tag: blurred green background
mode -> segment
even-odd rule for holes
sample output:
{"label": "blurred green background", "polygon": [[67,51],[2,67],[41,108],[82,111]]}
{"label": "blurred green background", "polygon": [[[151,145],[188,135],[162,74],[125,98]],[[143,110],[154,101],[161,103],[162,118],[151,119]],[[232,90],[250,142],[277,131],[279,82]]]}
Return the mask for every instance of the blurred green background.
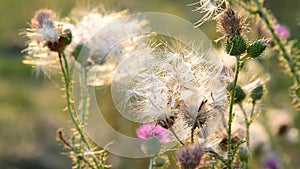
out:
{"label": "blurred green background", "polygon": [[[0,169],[50,169],[71,168],[71,162],[68,157],[64,153],[63,146],[56,141],[56,132],[61,126],[69,130],[68,115],[62,111],[65,105],[60,86],[59,80],[51,80],[41,77],[36,77],[30,66],[21,64],[23,56],[20,52],[25,48],[25,39],[19,34],[21,30],[27,27],[36,10],[43,8],[49,8],[59,12],[63,16],[68,15],[70,11],[76,4],[74,0],[33,0],[29,1],[21,0],[0,0],[0,108]],[[192,8],[186,5],[197,0],[190,0],[186,1],[182,0],[118,0],[106,2],[111,6],[120,9],[125,9],[129,8],[131,12],[137,12],[152,11],[170,13],[184,18],[194,23],[199,17],[197,13],[191,13]],[[266,2],[267,6],[271,9],[280,22],[288,26],[291,30],[292,38],[300,39],[300,26],[297,24],[300,19],[300,2],[297,0],[273,0]],[[133,162],[140,168],[145,168],[146,160],[140,159],[125,159],[121,160],[117,157],[111,156],[110,162],[118,162],[117,166],[124,168],[132,168]],[[290,83],[276,83],[275,89],[278,89],[278,95],[274,94],[275,102],[281,103],[282,94],[287,92],[286,86]],[[212,28],[213,24],[206,24],[200,28],[209,35],[209,38],[214,39],[218,36]],[[293,152],[296,159],[300,157],[299,145]],[[288,80],[286,77],[278,76],[276,81]]]}

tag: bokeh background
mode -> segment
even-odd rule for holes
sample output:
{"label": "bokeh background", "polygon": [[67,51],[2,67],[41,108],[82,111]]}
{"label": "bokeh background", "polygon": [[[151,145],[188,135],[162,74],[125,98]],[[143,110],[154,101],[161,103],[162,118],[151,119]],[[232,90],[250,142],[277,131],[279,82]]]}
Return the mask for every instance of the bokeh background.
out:
{"label": "bokeh background", "polygon": [[[22,0],[0,0],[0,114],[0,169],[62,169],[71,168],[71,161],[65,153],[61,144],[56,141],[56,133],[58,129],[63,128],[67,131],[71,127],[67,113],[62,111],[65,106],[64,99],[62,95],[60,79],[48,79],[41,76],[36,77],[29,65],[22,65],[23,54],[20,53],[25,47],[25,39],[19,34],[28,24],[35,11],[42,8],[49,8],[59,12],[62,17],[67,16],[76,4],[75,0],[32,0],[28,1]],[[115,1],[104,2],[112,9],[128,9],[132,12],[163,12],[173,14],[194,22],[199,18],[199,14],[190,12],[193,8],[186,5],[197,0],[121,0]],[[300,39],[300,2],[297,0],[266,0],[266,6],[273,11],[274,15],[278,18],[279,22],[288,26],[291,31],[292,39]],[[269,104],[271,104],[278,108],[286,106],[285,102],[288,101],[287,88],[290,84],[290,79],[270,63],[268,68],[274,75],[270,84],[272,99]],[[148,161],[145,159],[128,159],[116,157],[111,155],[109,161],[116,165],[112,168],[146,168]],[[296,162],[300,155],[300,146],[281,143],[284,147],[284,152],[290,156],[291,163],[296,169],[300,164]],[[201,27],[211,40],[218,37],[213,28],[215,23],[208,23]],[[299,116],[295,116],[295,127],[299,128]],[[96,5],[102,1],[94,1]]]}

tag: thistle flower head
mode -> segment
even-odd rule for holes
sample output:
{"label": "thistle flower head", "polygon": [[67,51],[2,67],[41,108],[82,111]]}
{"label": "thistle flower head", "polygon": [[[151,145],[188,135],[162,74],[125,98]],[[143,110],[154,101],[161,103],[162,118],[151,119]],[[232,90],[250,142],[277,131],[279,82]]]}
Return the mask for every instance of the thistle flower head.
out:
{"label": "thistle flower head", "polygon": [[207,21],[216,19],[220,14],[223,10],[222,6],[225,2],[225,0],[199,0],[199,1],[190,5],[200,5],[195,9],[192,11],[199,12],[204,15],[201,17],[203,18],[199,19],[195,24],[197,28]]}
{"label": "thistle flower head", "polygon": [[162,126],[151,123],[147,124],[144,124],[139,127],[136,131],[138,137],[144,139],[146,139],[155,136],[159,136],[160,142],[163,143],[168,143],[170,141],[169,138],[169,131],[163,128]]}
{"label": "thistle flower head", "polygon": [[276,154],[272,153],[269,153],[263,157],[262,164],[264,168],[269,169],[277,169],[281,168],[281,163],[279,158]]}
{"label": "thistle flower head", "polygon": [[280,24],[276,23],[278,24],[275,24],[273,25],[275,33],[282,39],[288,39],[290,36],[290,31],[288,27],[284,25]]}
{"label": "thistle flower head", "polygon": [[148,49],[145,48],[138,51],[120,65],[114,80],[112,87],[114,100],[118,109],[125,117],[141,122],[153,122],[159,124],[167,129],[172,129],[180,139],[188,139],[191,128],[205,130],[207,123],[212,124],[210,121],[219,120],[215,124],[222,121],[227,104],[225,84],[222,72],[222,66],[220,61],[209,54],[178,46],[175,47],[169,44],[158,46]]}
{"label": "thistle flower head", "polygon": [[199,167],[200,161],[201,159],[204,154],[204,152],[199,144],[193,144],[182,148],[183,149],[179,149],[176,153],[176,156],[180,165],[182,169],[195,169],[198,165]]}
{"label": "thistle flower head", "polygon": [[73,40],[68,51],[73,54],[78,46],[83,46],[88,52],[83,61],[82,62],[82,57],[80,63],[84,62],[83,66],[88,66],[88,74],[92,76],[88,76],[88,85],[97,86],[102,86],[110,83],[115,72],[114,70],[120,61],[127,57],[128,51],[132,50],[138,45],[137,38],[132,38],[131,36],[135,36],[143,31],[148,30],[147,23],[145,20],[128,16],[126,11],[116,12],[107,12],[103,8],[101,12],[96,10],[87,12],[80,18],[74,18],[76,23],[74,29],[72,30],[73,36]]}
{"label": "thistle flower head", "polygon": [[28,54],[27,55],[22,63],[28,64],[34,66],[34,67],[38,74],[41,70],[46,76],[50,77],[51,73],[55,72],[55,71],[59,70],[59,65],[58,56],[56,52],[64,50],[67,45],[71,42],[71,31],[72,25],[68,23],[64,22],[60,22],[56,20],[55,14],[53,11],[44,9],[37,12],[31,21],[31,27],[27,29],[23,33],[28,39],[27,44],[27,48],[22,51]]}
{"label": "thistle flower head", "polygon": [[42,28],[45,22],[52,21],[54,21],[56,18],[56,13],[51,10],[46,9],[42,9],[42,10],[37,11],[31,21],[31,23],[32,27],[37,28]]}

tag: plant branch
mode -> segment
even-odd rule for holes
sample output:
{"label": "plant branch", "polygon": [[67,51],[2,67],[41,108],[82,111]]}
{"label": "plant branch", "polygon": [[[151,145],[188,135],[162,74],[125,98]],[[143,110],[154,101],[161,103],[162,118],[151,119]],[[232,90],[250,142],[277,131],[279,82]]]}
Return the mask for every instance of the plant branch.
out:
{"label": "plant branch", "polygon": [[[80,122],[77,118],[75,114],[71,105],[73,104],[71,98],[71,75],[70,77],[68,62],[64,53],[62,52],[58,52],[59,56],[59,59],[63,75],[65,84],[65,88],[67,105],[67,109],[70,116],[73,124],[74,124],[76,129],[79,133],[83,142],[88,150],[89,152],[91,149],[91,147],[86,138],[82,129]],[[93,160],[97,167],[98,166],[99,166],[98,162],[96,158],[97,157],[92,156]],[[63,63],[64,61],[64,65]]]}
{"label": "plant branch", "polygon": [[228,123],[227,138],[228,144],[227,150],[228,154],[228,160],[227,165],[228,169],[232,169],[233,153],[232,155],[231,148],[231,142],[232,124],[234,116],[233,109],[233,105],[235,100],[236,90],[237,82],[239,73],[240,65],[240,56],[236,56],[236,64],[234,78],[233,83],[233,87],[230,96],[230,104],[228,118]]}
{"label": "plant branch", "polygon": [[288,53],[282,42],[277,34],[276,34],[274,29],[270,22],[270,21],[266,13],[263,8],[262,4],[258,1],[260,0],[253,0],[257,8],[257,12],[256,12],[265,23],[267,27],[270,31],[272,35],[272,36],[279,47],[281,51],[284,58],[287,62],[291,72],[293,75],[295,80],[296,80],[298,86],[300,84],[300,80],[296,70],[295,67],[295,65],[292,59]]}

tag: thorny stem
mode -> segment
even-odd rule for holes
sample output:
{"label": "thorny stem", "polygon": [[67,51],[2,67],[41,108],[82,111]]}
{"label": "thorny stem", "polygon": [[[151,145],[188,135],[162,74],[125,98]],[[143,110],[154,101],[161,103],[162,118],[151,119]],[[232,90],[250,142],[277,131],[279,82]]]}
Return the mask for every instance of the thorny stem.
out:
{"label": "thorny stem", "polygon": [[[245,118],[246,130],[246,143],[249,150],[250,150],[250,125],[252,124],[253,120],[254,111],[255,105],[256,103],[254,99],[252,102],[252,106],[250,114],[250,118],[248,119],[247,115],[242,105],[243,104],[239,104],[241,108],[243,113],[244,113]],[[243,168],[247,169],[249,168],[249,164],[248,157],[245,162],[245,167]]]}
{"label": "thorny stem", "polygon": [[240,56],[236,56],[236,64],[234,78],[233,84],[233,88],[230,95],[230,104],[228,118],[229,116],[228,123],[227,137],[228,145],[227,150],[228,154],[228,158],[227,165],[228,169],[232,169],[232,162],[234,157],[231,155],[233,155],[231,151],[231,140],[232,124],[234,116],[233,110],[233,106],[236,92],[237,81],[240,67]]}
{"label": "thorny stem", "polygon": [[[68,63],[65,54],[62,52],[58,52],[59,56],[59,59],[63,75],[65,84],[66,97],[67,105],[67,109],[70,116],[73,124],[75,125],[76,129],[79,133],[83,142],[88,150],[89,152],[91,149],[91,147],[86,138],[81,127],[80,121],[77,119],[75,114],[71,106],[72,105],[71,94],[71,87],[70,89],[71,81],[71,76],[70,76]],[[93,160],[97,167],[99,166],[97,159],[92,155]],[[63,58],[63,62],[62,60]],[[63,63],[64,61],[64,65]]]}
{"label": "thorny stem", "polygon": [[63,133],[64,132],[60,131],[58,133],[58,137],[64,144],[66,146],[72,151],[76,154],[77,160],[78,160],[77,163],[78,169],[81,165],[80,164],[82,159],[86,164],[87,162],[87,164],[90,168],[95,169],[92,164],[91,164],[89,160],[87,160],[84,156],[80,155],[79,156],[80,152],[77,151],[75,147],[74,149],[73,145],[72,147],[69,142],[64,138]]}
{"label": "thorny stem", "polygon": [[258,11],[252,12],[249,13],[258,14],[262,20],[264,20],[265,23],[267,27],[270,31],[275,41],[278,45],[282,53],[284,58],[287,62],[291,72],[293,75],[298,85],[300,84],[300,80],[296,70],[294,66],[294,63],[287,51],[277,34],[275,32],[273,26],[272,26],[268,17],[266,13],[264,12],[262,4],[258,1],[260,0],[253,0],[256,5]]}
{"label": "thorny stem", "polygon": [[[246,140],[248,149],[250,149],[250,144],[249,140],[250,142],[249,135],[249,129],[251,121],[252,115],[250,118],[250,120],[248,119],[247,114],[242,104],[243,103],[240,103],[238,104],[240,108],[243,113],[245,119],[246,133]],[[249,167],[248,157],[245,162],[245,167],[243,168],[248,169]],[[254,108],[252,106],[252,110],[253,111]],[[252,113],[251,111],[251,115],[252,114]]]}
{"label": "thorny stem", "polygon": [[213,150],[214,149],[208,148],[203,150],[210,155],[212,157],[216,158],[220,160],[225,164],[226,164],[226,160],[220,155]]}

